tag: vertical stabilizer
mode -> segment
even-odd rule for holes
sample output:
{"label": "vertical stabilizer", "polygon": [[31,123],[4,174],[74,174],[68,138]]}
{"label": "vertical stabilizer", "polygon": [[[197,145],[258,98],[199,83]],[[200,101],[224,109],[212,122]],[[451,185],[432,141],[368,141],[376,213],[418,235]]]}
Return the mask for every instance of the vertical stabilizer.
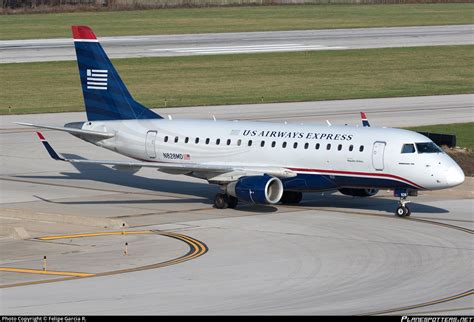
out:
{"label": "vertical stabilizer", "polygon": [[163,118],[133,99],[93,32],[88,26],[72,26],[72,30],[74,41],[83,94],[88,121],[109,120],[142,119],[156,119]]}

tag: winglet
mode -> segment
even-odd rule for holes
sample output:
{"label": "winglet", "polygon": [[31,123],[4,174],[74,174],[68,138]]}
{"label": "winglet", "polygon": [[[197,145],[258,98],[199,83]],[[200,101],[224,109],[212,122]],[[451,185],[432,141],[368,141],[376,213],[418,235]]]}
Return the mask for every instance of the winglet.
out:
{"label": "winglet", "polygon": [[38,136],[41,141],[46,141],[45,137],[43,136],[41,132],[36,132]]}
{"label": "winglet", "polygon": [[51,157],[52,158],[55,160],[58,160],[65,161],[65,159],[59,156],[54,150],[45,138],[41,132],[36,132],[38,137],[41,141]]}
{"label": "winglet", "polygon": [[366,127],[370,127],[370,123],[369,123],[365,112],[360,112],[361,117],[363,126]]}

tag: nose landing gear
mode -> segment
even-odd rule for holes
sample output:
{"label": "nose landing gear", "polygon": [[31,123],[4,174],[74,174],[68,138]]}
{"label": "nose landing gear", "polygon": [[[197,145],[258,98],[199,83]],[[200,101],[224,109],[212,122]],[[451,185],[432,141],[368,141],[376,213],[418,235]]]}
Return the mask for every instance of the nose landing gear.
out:
{"label": "nose landing gear", "polygon": [[411,215],[411,210],[406,206],[400,205],[396,210],[396,215],[400,217],[407,217]]}
{"label": "nose landing gear", "polygon": [[396,210],[395,214],[400,217],[407,217],[411,215],[411,211],[408,207],[407,204],[411,202],[407,200],[407,194],[401,194],[399,202],[399,205]]}

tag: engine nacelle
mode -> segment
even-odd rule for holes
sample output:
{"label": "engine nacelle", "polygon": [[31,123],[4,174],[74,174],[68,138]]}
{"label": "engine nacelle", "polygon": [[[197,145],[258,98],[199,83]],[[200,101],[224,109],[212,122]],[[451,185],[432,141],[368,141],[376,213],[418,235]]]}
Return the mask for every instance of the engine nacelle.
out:
{"label": "engine nacelle", "polygon": [[379,189],[369,188],[359,188],[361,189],[353,188],[343,188],[339,189],[339,191],[341,194],[353,196],[362,197],[367,197],[372,196],[378,193]]}
{"label": "engine nacelle", "polygon": [[230,195],[242,200],[256,204],[275,204],[280,201],[283,194],[283,185],[280,179],[266,175],[261,176],[251,176],[241,177],[238,181],[227,184],[227,193]]}

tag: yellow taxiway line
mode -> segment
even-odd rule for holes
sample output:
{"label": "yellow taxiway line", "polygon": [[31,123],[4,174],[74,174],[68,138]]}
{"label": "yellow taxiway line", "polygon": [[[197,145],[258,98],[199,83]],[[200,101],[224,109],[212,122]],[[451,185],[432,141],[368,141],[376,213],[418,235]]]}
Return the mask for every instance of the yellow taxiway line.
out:
{"label": "yellow taxiway line", "polygon": [[53,271],[45,270],[30,269],[20,268],[14,268],[0,267],[0,271],[12,272],[23,273],[39,274],[50,275],[71,276],[78,277],[88,277],[95,276],[95,274],[88,273],[72,272]]}
{"label": "yellow taxiway line", "polygon": [[92,233],[82,234],[65,235],[53,236],[48,236],[36,238],[39,240],[49,240],[70,239],[76,238],[95,237],[105,236],[116,235],[124,235],[145,234],[152,234],[155,232],[148,230],[144,231],[127,231],[105,232]]}
{"label": "yellow taxiway line", "polygon": [[0,288],[4,288],[37,284],[48,283],[58,281],[64,281],[73,279],[79,277],[94,277],[112,275],[151,269],[155,269],[178,264],[202,256],[208,251],[208,247],[200,241],[191,237],[177,233],[154,230],[146,230],[142,231],[125,231],[107,232],[89,233],[54,236],[48,236],[36,238],[38,240],[47,241],[65,239],[108,236],[121,235],[146,234],[154,234],[172,238],[179,240],[185,243],[189,246],[189,250],[186,254],[174,259],[163,262],[132,268],[92,274],[93,273],[67,272],[52,271],[18,268],[0,267],[0,271],[52,275],[56,275],[67,276],[61,279],[37,281],[11,284],[9,285],[0,285]]}

